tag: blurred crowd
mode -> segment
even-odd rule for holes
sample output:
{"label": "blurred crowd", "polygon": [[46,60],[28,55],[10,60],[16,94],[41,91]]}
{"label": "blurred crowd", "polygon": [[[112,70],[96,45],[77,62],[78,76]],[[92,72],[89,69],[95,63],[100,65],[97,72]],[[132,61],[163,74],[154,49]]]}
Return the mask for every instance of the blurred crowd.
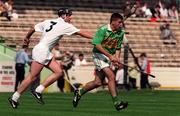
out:
{"label": "blurred crowd", "polygon": [[18,19],[19,16],[18,15],[16,12],[17,11],[13,9],[13,0],[8,0],[4,2],[5,1],[0,0],[0,16],[5,17],[6,17],[8,21],[11,21],[13,19],[14,20]]}
{"label": "blurred crowd", "polygon": [[[136,4],[135,2],[137,8],[136,13],[135,11],[134,17],[138,17],[151,18],[169,19],[174,19],[178,21],[179,20],[178,15],[178,11],[176,7],[176,5],[177,4],[173,3],[170,4],[163,1],[159,1],[159,3],[157,0],[157,4],[152,6],[148,3],[147,2],[142,4],[140,0],[136,0]],[[130,1],[127,1],[126,3],[126,7],[124,11],[126,11],[131,8],[131,4]]]}

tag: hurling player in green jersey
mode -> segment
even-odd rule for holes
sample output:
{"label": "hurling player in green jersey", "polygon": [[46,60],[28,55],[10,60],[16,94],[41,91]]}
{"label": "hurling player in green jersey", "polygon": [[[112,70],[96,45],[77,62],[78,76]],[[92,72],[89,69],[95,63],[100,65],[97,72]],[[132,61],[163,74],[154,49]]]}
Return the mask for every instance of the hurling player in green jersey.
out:
{"label": "hurling player in green jersey", "polygon": [[[111,64],[116,65],[118,65],[118,63],[120,60],[121,46],[124,36],[124,31],[122,30],[123,22],[123,17],[118,13],[114,13],[111,15],[110,22],[110,23],[99,28],[97,30],[94,37],[93,36],[92,44],[94,45],[93,52],[93,60],[95,65],[96,73],[95,79],[93,81],[89,82],[82,88],[78,90],[75,90],[73,102],[73,106],[77,108],[78,102],[82,96],[83,95],[87,92],[102,85],[102,81],[106,76],[108,80],[108,87],[110,94],[111,94],[113,103],[115,107],[118,111],[127,107],[128,105],[128,103],[126,102],[120,101],[117,96],[116,86],[115,81],[115,75],[112,69],[111,68]],[[104,76],[100,76],[103,75],[99,73],[103,73]]]}

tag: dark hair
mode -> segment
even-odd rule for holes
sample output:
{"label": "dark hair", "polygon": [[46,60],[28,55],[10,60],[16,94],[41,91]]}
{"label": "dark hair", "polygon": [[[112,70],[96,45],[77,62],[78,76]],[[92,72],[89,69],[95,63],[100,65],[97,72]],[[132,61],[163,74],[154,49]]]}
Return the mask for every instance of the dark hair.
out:
{"label": "dark hair", "polygon": [[67,8],[60,8],[58,11],[58,15],[59,17],[63,15],[67,15],[71,16],[72,14],[72,10],[71,10]]}
{"label": "dark hair", "polygon": [[82,56],[82,57],[85,56],[81,53],[80,52],[79,57]]}
{"label": "dark hair", "polygon": [[161,8],[160,5],[157,4],[155,7],[156,8]]}
{"label": "dark hair", "polygon": [[146,53],[142,53],[141,52],[140,57],[147,57]]}
{"label": "dark hair", "polygon": [[56,43],[55,46],[59,46],[59,43]]}
{"label": "dark hair", "polygon": [[117,21],[115,20],[119,19],[123,20],[123,16],[121,14],[117,13],[113,13],[111,16],[110,20],[110,24],[112,21]]}
{"label": "dark hair", "polygon": [[29,47],[27,45],[23,45],[22,48],[24,49]]}

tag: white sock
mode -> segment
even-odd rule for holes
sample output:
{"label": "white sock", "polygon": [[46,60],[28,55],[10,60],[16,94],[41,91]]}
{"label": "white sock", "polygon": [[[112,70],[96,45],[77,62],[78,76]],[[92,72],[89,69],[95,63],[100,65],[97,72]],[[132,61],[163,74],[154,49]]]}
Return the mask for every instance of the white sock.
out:
{"label": "white sock", "polygon": [[20,97],[20,94],[16,91],[12,96],[12,100],[16,101],[17,102]]}
{"label": "white sock", "polygon": [[35,90],[35,92],[42,93],[45,88],[43,85],[39,85]]}

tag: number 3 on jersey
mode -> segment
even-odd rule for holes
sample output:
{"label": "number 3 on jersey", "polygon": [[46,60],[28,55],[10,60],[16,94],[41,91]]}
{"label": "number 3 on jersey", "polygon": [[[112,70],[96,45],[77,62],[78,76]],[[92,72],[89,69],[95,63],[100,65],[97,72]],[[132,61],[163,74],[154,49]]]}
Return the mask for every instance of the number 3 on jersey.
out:
{"label": "number 3 on jersey", "polygon": [[56,25],[58,23],[56,22],[51,21],[50,23],[52,24],[50,25],[49,29],[47,29],[44,31],[48,32],[52,30],[54,25]]}

